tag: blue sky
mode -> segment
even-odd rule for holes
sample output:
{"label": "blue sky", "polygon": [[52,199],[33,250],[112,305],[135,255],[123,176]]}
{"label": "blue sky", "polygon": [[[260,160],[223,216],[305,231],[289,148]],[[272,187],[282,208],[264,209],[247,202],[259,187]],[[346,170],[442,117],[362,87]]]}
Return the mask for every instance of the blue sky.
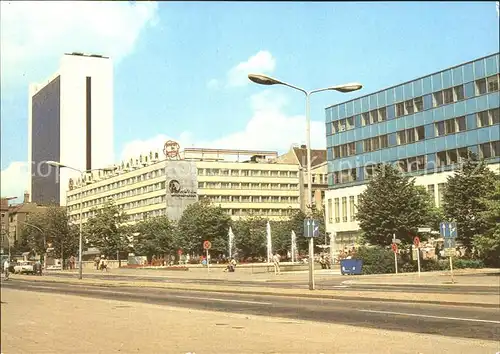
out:
{"label": "blue sky", "polygon": [[[264,87],[253,84],[244,79],[248,70],[260,71],[307,89],[311,89],[355,81],[364,84],[363,90],[352,94],[327,92],[312,97],[313,147],[325,147],[324,108],[329,105],[368,93],[499,51],[499,21],[494,2],[421,3],[403,2],[345,3],[179,2],[175,3],[89,2],[81,9],[74,3],[66,9],[64,3],[12,4],[2,2],[2,119],[1,144],[2,194],[24,189],[21,165],[27,161],[27,109],[28,83],[45,79],[56,70],[63,51],[98,52],[112,56],[115,63],[115,160],[151,149],[161,149],[161,142],[168,137],[178,140],[182,146],[270,149],[284,151],[293,143],[304,143],[304,100],[302,95],[285,87]],[[67,21],[50,20],[64,10]]]}

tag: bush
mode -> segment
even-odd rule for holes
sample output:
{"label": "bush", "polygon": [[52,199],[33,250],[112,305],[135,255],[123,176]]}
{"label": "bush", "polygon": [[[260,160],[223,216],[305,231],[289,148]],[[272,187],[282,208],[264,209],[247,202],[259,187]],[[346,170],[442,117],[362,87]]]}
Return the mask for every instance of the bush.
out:
{"label": "bush", "polygon": [[376,246],[378,247],[361,247],[358,249],[354,258],[363,260],[362,274],[378,274],[391,273],[395,271],[394,266],[394,255],[392,251]]}
{"label": "bush", "polygon": [[[457,269],[477,269],[484,268],[484,263],[482,260],[468,259],[454,259],[453,262],[453,267]],[[448,263],[448,269],[449,267],[449,261]]]}

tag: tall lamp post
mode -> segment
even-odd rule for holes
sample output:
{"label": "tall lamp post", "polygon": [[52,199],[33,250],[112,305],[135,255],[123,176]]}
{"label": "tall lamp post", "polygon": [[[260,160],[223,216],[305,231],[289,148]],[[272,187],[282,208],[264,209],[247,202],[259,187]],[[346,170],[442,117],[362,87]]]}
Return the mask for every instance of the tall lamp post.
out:
{"label": "tall lamp post", "polygon": [[[249,74],[248,77],[252,82],[262,85],[283,85],[301,92],[306,96],[306,138],[307,160],[307,169],[308,199],[307,197],[309,211],[312,213],[312,186],[311,163],[311,143],[310,120],[310,97],[312,94],[324,91],[337,91],[343,93],[347,93],[361,89],[362,85],[358,83],[351,83],[323,88],[309,91],[265,75],[259,74]],[[314,291],[314,242],[312,236],[309,240],[309,289]]]}
{"label": "tall lamp post", "polygon": [[[82,190],[80,194],[80,200],[79,223],[79,279],[82,279],[83,275],[82,253],[83,245],[83,234],[82,236],[83,222],[82,224],[83,208],[84,189],[82,186]],[[117,167],[101,168],[92,169],[88,170],[82,170],[54,161],[47,161],[46,164],[50,166],[61,168],[67,168],[75,171],[80,173],[81,175],[82,182],[85,183],[86,174],[95,171],[107,171],[107,172],[116,170]]]}

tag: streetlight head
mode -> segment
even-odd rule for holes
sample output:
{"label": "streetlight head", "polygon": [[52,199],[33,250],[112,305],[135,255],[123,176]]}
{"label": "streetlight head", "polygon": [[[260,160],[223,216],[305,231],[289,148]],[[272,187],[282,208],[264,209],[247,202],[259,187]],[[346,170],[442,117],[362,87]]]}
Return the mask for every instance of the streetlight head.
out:
{"label": "streetlight head", "polygon": [[268,76],[260,74],[249,74],[248,77],[252,82],[263,85],[268,85],[283,84],[282,82],[278,80]]}
{"label": "streetlight head", "polygon": [[359,83],[347,83],[349,84],[345,84],[332,87],[332,90],[335,90],[339,92],[346,93],[355,91],[360,90],[363,86]]}
{"label": "streetlight head", "polygon": [[61,162],[51,161],[46,161],[45,163],[48,165],[56,167],[66,167],[66,166],[60,163]]}

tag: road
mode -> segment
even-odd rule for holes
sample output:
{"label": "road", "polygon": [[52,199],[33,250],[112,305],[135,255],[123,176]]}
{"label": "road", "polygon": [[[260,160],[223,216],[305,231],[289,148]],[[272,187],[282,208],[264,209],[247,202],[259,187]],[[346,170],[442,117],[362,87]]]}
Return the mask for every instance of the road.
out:
{"label": "road", "polygon": [[[326,290],[332,290],[340,288],[346,291],[372,291],[420,293],[438,293],[461,294],[488,295],[499,294],[499,287],[485,286],[475,286],[461,285],[457,284],[451,285],[441,285],[429,284],[424,286],[403,284],[394,284],[390,285],[384,284],[369,285],[365,284],[345,284],[346,277],[340,276],[331,276],[331,279],[319,279],[315,281],[317,289]],[[224,279],[193,278],[173,277],[166,275],[124,275],[105,273],[90,273],[83,276],[88,279],[104,279],[114,281],[147,281],[165,283],[183,283],[205,285],[229,285],[251,287],[263,287],[289,289],[308,289],[308,283],[306,279],[302,281],[293,280],[279,281],[228,280]],[[73,273],[67,273],[53,272],[49,275],[64,278],[75,278],[78,276]]]}
{"label": "road", "polygon": [[13,278],[2,283],[2,288],[30,291],[55,293],[95,298],[119,300],[129,302],[131,307],[136,302],[242,314],[266,316],[315,321],[326,323],[350,325],[359,327],[427,334],[437,334],[446,336],[498,341],[500,332],[500,309],[494,308],[434,305],[419,303],[376,302],[349,300],[322,299],[228,293],[209,294],[201,291],[187,291],[151,288],[94,286],[40,281],[33,282]]}

